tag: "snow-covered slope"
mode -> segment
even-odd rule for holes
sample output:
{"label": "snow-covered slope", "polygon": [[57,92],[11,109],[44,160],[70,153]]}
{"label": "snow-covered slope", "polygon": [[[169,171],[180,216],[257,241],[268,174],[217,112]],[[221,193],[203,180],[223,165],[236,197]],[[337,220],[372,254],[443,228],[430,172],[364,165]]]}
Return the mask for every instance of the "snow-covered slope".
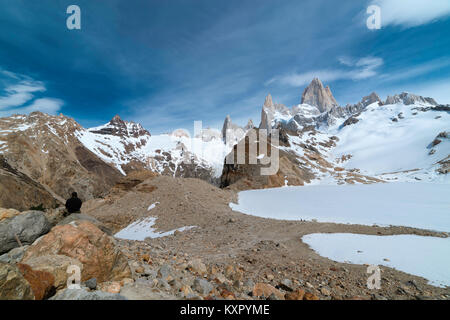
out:
{"label": "snow-covered slope", "polygon": [[[210,171],[213,178],[220,177],[223,165],[223,160],[229,149],[223,142],[219,131],[205,130],[201,136],[191,138],[187,132],[180,130],[176,130],[171,134],[151,135],[139,125],[125,121],[113,123],[114,119],[109,123],[95,128],[79,130],[75,133],[80,142],[104,161],[113,165],[125,175],[129,164],[164,174],[169,174],[175,176],[183,176],[184,165],[191,165],[198,169]],[[118,124],[123,126],[122,130],[117,128]]]}
{"label": "snow-covered slope", "polygon": [[445,181],[449,182],[447,175],[437,173],[438,163],[450,155],[450,139],[443,137],[435,147],[433,143],[439,134],[450,131],[450,113],[443,111],[434,111],[426,106],[415,104],[409,105],[399,104],[378,106],[377,102],[367,107],[367,109],[359,115],[353,118],[358,122],[346,126],[338,125],[330,129],[329,133],[336,135],[339,139],[337,146],[332,152],[332,156],[337,159],[347,156],[348,160],[344,161],[341,165],[348,169],[358,168],[362,173],[374,176],[379,176],[384,179],[408,180]]}

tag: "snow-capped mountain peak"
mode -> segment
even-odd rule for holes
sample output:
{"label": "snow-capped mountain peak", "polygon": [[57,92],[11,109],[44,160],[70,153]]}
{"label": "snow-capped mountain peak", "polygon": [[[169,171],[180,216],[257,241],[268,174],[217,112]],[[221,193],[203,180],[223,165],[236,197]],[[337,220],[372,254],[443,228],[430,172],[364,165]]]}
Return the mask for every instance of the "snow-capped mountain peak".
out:
{"label": "snow-capped mountain peak", "polygon": [[112,135],[126,137],[132,137],[137,138],[145,136],[150,136],[150,132],[143,128],[141,124],[130,121],[125,121],[120,118],[117,114],[111,121],[104,125],[96,127],[89,129],[90,132],[98,134]]}

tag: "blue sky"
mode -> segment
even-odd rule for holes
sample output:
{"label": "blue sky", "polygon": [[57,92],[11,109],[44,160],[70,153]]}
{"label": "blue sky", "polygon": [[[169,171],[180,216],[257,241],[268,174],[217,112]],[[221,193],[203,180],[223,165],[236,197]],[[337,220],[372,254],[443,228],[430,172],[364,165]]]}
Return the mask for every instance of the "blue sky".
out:
{"label": "blue sky", "polygon": [[[61,112],[74,118],[87,128],[108,122],[116,113],[125,119],[140,122],[153,133],[167,132],[177,128],[192,129],[194,120],[203,120],[203,125],[220,128],[227,113],[239,124],[245,124],[250,117],[259,124],[261,107],[267,94],[271,93],[275,101],[290,106],[300,103],[303,88],[316,76],[329,86],[340,104],[354,103],[374,90],[384,96],[407,91],[434,97],[441,103],[450,103],[450,0],[369,0],[365,1],[343,0],[339,1],[327,0],[165,0],[112,0],[104,1],[82,0],[0,0],[0,116],[37,110],[55,114]],[[81,9],[81,30],[68,30],[66,26],[66,7],[76,3]],[[381,7],[382,30],[368,30],[366,8],[373,3]]]}

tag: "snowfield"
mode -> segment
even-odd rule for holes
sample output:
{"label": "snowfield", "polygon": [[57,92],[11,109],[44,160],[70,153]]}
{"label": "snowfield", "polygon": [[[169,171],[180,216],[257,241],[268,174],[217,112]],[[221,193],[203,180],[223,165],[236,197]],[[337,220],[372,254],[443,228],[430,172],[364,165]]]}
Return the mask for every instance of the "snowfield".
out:
{"label": "snowfield", "polygon": [[114,235],[117,238],[129,240],[136,240],[143,241],[147,238],[158,238],[168,236],[173,234],[177,231],[181,232],[196,227],[194,226],[189,226],[183,227],[169,231],[165,232],[157,232],[153,226],[158,218],[155,217],[148,217],[137,221],[131,224]]}
{"label": "snowfield", "polygon": [[445,238],[427,237],[412,235],[378,236],[353,234],[310,234],[303,237],[302,241],[306,243],[315,251],[320,255],[332,260],[343,263],[378,265],[382,265],[393,268],[404,272],[422,277],[429,280],[429,284],[441,287],[450,286],[450,238]]}
{"label": "snowfield", "polygon": [[446,184],[426,183],[385,183],[366,185],[317,185],[302,187],[285,187],[272,189],[243,191],[238,194],[239,199],[238,204],[230,203],[232,209],[240,212],[265,218],[270,218],[284,220],[311,220],[315,219],[320,222],[331,222],[348,224],[377,225],[387,226],[391,225],[412,227],[446,232],[450,232],[450,185]]}
{"label": "snowfield", "polygon": [[[168,236],[173,234],[177,231],[181,232],[195,227],[192,226],[183,227],[173,230],[166,232],[156,232],[156,230],[153,226],[158,218],[154,217],[146,217],[148,218],[141,219],[132,223],[114,235],[117,238],[129,240],[136,240],[143,241],[147,238],[158,238]],[[155,202],[148,207],[148,211],[150,211],[156,207],[160,202]]]}
{"label": "snowfield", "polygon": [[[433,111],[424,112],[419,110],[424,105],[405,105],[401,104],[380,106],[376,103],[367,107],[365,111],[356,117],[359,121],[355,124],[343,127],[339,126],[329,129],[329,133],[338,136],[339,140],[337,146],[332,152],[331,157],[335,159],[345,155],[351,155],[351,159],[341,164],[347,169],[360,169],[363,174],[374,176],[411,170],[420,169],[409,173],[397,174],[396,178],[401,181],[413,180],[417,177],[426,181],[450,182],[446,175],[440,175],[435,172],[435,164],[450,155],[450,139],[443,139],[442,143],[433,148],[431,144],[438,134],[450,130],[450,113]],[[431,149],[435,149],[433,154],[430,154]]]}

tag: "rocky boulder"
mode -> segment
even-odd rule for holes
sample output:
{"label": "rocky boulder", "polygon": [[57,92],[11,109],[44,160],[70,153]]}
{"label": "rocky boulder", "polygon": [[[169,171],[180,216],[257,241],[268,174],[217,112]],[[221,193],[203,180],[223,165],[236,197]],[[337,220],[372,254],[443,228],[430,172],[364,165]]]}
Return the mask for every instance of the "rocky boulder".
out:
{"label": "rocky boulder", "polygon": [[102,223],[100,221],[93,217],[85,214],[71,214],[59,222],[58,225],[64,225],[69,224],[74,221],[85,221],[90,222],[96,226],[102,231],[111,236],[113,235],[113,232]]}
{"label": "rocky boulder", "polygon": [[24,245],[32,244],[36,239],[50,230],[51,226],[48,220],[42,211],[28,211],[11,218],[0,222],[0,255],[7,252],[14,248]]}
{"label": "rocky boulder", "polygon": [[6,219],[8,219],[14,217],[18,215],[20,215],[20,211],[14,209],[10,209],[0,208],[0,222]]}
{"label": "rocky boulder", "polygon": [[11,250],[7,253],[4,254],[0,256],[0,262],[9,263],[14,264],[21,261],[25,252],[28,248],[29,247],[27,244],[26,246],[18,247]]}
{"label": "rocky boulder", "polygon": [[34,295],[30,285],[24,277],[17,266],[5,263],[0,262],[0,300],[34,300]]}
{"label": "rocky boulder", "polygon": [[20,271],[23,275],[23,276],[30,285],[36,300],[42,300],[51,296],[54,291],[54,282],[55,280],[52,274],[44,271],[38,271],[34,270],[28,265],[19,263],[17,266]]}
{"label": "rocky boulder", "polygon": [[83,266],[81,262],[76,259],[67,256],[61,255],[45,255],[43,256],[31,257],[25,262],[35,270],[40,271],[44,271],[50,273],[54,278],[54,285],[57,290],[60,290],[65,288],[67,284],[67,280],[70,275],[67,272],[69,266],[74,265],[78,266],[83,274]]}
{"label": "rocky boulder", "polygon": [[258,283],[254,285],[252,292],[252,296],[255,297],[263,297],[268,298],[273,295],[280,300],[284,300],[284,294],[274,287],[272,285],[264,283]]}
{"label": "rocky boulder", "polygon": [[116,246],[114,238],[101,231],[97,226],[90,222],[84,221],[75,221],[68,224],[54,227],[50,232],[29,248],[25,254],[23,261],[25,262],[36,257],[48,255],[63,255],[79,260],[83,265],[82,282],[95,277],[100,282],[121,280],[122,278],[131,278],[131,271],[126,258],[120,250]]}

